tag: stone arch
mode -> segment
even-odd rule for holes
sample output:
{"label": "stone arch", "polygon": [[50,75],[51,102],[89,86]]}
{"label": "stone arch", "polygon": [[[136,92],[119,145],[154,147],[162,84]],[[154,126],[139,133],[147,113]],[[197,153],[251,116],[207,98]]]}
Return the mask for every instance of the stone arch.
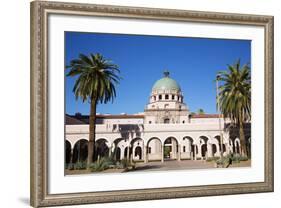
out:
{"label": "stone arch", "polygon": [[134,138],[130,143],[130,144],[132,152],[132,159],[135,160],[141,160],[143,159],[144,141],[142,138],[138,137]]}
{"label": "stone arch", "polygon": [[125,147],[122,147],[118,145],[122,142],[120,141],[124,141],[124,138],[116,138],[113,142],[113,153],[112,151],[113,156],[116,160],[120,160],[124,158],[123,155],[124,157],[124,151]]}
{"label": "stone arch", "polygon": [[[214,135],[214,140],[215,140],[217,145],[217,149],[219,152],[220,154],[221,150],[221,141],[220,137],[222,137],[220,135],[216,135],[215,137]],[[223,147],[223,149],[224,149],[224,148]]]}
{"label": "stone arch", "polygon": [[178,141],[175,137],[171,136],[169,137],[168,137],[164,140],[163,144],[164,152],[163,150],[164,158],[165,159],[178,159],[179,146],[179,142]]}
{"label": "stone arch", "polygon": [[205,159],[210,156],[212,155],[212,150],[209,137],[204,135],[203,135],[199,136],[199,138],[198,153],[198,157],[201,158],[205,158]]}
{"label": "stone arch", "polygon": [[234,153],[239,154],[241,153],[241,148],[240,139],[239,138],[235,138],[234,141],[234,151],[235,149]]}
{"label": "stone arch", "polygon": [[137,146],[134,151],[134,157],[140,157],[137,159],[142,160],[142,148],[139,146]]}
{"label": "stone arch", "polygon": [[74,146],[73,151],[73,163],[80,162],[85,162],[87,160],[88,154],[88,140],[84,139],[81,139],[77,141]]}
{"label": "stone arch", "polygon": [[71,154],[71,143],[67,140],[65,140],[65,164],[68,164],[72,162],[71,159],[72,159],[71,156],[72,152]]}
{"label": "stone arch", "polygon": [[182,159],[193,159],[195,156],[195,148],[194,139],[190,136],[184,136],[182,140],[183,140],[181,145],[183,150],[181,156]]}
{"label": "stone arch", "polygon": [[96,151],[94,160],[98,159],[98,158],[110,156],[109,155],[110,148],[109,150],[110,145],[109,141],[107,139],[103,138],[100,138],[96,140],[95,145],[95,151]]}
{"label": "stone arch", "polygon": [[[124,149],[124,153],[123,158],[127,158],[128,154],[128,147],[127,145]],[[129,148],[129,156],[131,152]]]}
{"label": "stone arch", "polygon": [[162,140],[157,137],[153,137],[149,139],[146,144],[147,144],[146,147],[143,152],[147,155],[147,161],[152,160],[161,160],[162,158]]}
{"label": "stone arch", "polygon": [[216,156],[214,155],[219,154],[216,144],[212,144],[212,156]]}
{"label": "stone arch", "polygon": [[122,160],[121,159],[121,148],[119,147],[114,148],[116,149],[116,153],[114,155],[115,159],[118,161]]}

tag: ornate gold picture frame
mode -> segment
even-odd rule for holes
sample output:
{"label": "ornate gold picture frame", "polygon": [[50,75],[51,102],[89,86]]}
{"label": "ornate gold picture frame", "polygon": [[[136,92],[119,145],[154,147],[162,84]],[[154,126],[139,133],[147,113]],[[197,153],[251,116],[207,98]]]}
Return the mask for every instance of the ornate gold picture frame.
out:
{"label": "ornate gold picture frame", "polygon": [[[235,14],[195,11],[174,10],[150,8],[138,8],[118,6],[52,2],[35,1],[31,3],[31,149],[31,205],[35,207],[47,206],[74,205],[94,203],[100,203],[174,198],[251,193],[266,192],[272,192],[274,187],[273,172],[273,79],[273,16],[268,16],[241,14]],[[48,59],[50,53],[48,46],[50,39],[49,35],[50,23],[48,19],[50,15],[61,15],[77,17],[93,17],[116,18],[153,21],[188,23],[199,23],[213,25],[221,24],[229,26],[235,26],[239,25],[253,27],[257,26],[264,30],[264,41],[262,44],[264,48],[264,108],[263,112],[264,118],[264,135],[260,135],[263,142],[264,150],[264,164],[263,171],[265,180],[258,182],[232,183],[205,185],[164,187],[141,189],[78,192],[64,193],[50,193],[49,156],[49,147],[50,125],[49,115],[50,71]]]}

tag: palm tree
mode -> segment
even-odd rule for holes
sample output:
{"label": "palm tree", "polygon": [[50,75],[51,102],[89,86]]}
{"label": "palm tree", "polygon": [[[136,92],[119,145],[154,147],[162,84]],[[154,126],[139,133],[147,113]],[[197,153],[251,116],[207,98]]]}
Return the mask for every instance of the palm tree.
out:
{"label": "palm tree", "polygon": [[248,64],[241,66],[239,59],[234,65],[228,65],[227,70],[219,72],[217,75],[217,80],[223,81],[223,85],[219,87],[220,92],[219,93],[220,110],[224,116],[224,118],[229,118],[233,124],[239,127],[239,131],[241,147],[241,153],[243,156],[247,156],[246,140],[245,139],[243,124],[251,120],[251,81],[250,68]]}
{"label": "palm tree", "polygon": [[204,111],[201,107],[200,109],[198,109],[197,113],[201,115],[206,113]]}
{"label": "palm tree", "polygon": [[113,101],[116,95],[115,85],[119,84],[120,78],[119,74],[120,72],[117,65],[113,64],[111,61],[107,60],[99,53],[95,54],[90,53],[89,57],[83,54],[80,54],[78,59],[71,60],[70,65],[66,67],[71,69],[67,75],[73,77],[78,76],[75,82],[73,89],[76,99],[81,98],[83,102],[88,101],[90,105],[89,128],[88,158],[87,163],[88,167],[92,163],[95,156],[95,142],[96,120],[96,109],[98,103],[106,103],[110,101]]}

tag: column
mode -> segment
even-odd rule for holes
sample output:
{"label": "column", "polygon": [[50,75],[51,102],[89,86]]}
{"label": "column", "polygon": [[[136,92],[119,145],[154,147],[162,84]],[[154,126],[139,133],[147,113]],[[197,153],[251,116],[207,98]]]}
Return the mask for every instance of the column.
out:
{"label": "column", "polygon": [[220,156],[220,150],[221,152],[219,143],[216,143],[218,144],[214,144],[216,145],[216,151],[217,149],[216,154],[216,156]]}
{"label": "column", "polygon": [[135,155],[135,149],[133,144],[132,146],[132,159],[134,159]]}
{"label": "column", "polygon": [[169,94],[169,99],[171,102],[172,98],[172,94]]}
{"label": "column", "polygon": [[181,146],[182,145],[178,144],[178,151],[177,160],[180,161],[181,159]]}
{"label": "column", "polygon": [[198,145],[198,157],[202,159],[201,145]]}
{"label": "column", "polygon": [[120,160],[124,159],[124,147],[120,147]]}
{"label": "column", "polygon": [[144,156],[143,154],[144,162],[145,163],[149,162],[148,161],[148,160],[147,156],[148,158],[147,153],[147,146],[144,146],[144,152],[143,150]]}
{"label": "column", "polygon": [[74,148],[71,147],[70,158],[69,167],[67,167],[71,169],[73,166],[72,167],[73,161],[73,152]]}
{"label": "column", "polygon": [[161,145],[161,162],[164,162],[164,145]]}
{"label": "column", "polygon": [[110,146],[109,149],[109,158],[112,154],[112,152],[113,146]]}
{"label": "column", "polygon": [[196,144],[194,144],[194,160],[197,160],[197,152],[198,148]]}
{"label": "column", "polygon": [[212,157],[213,153],[212,152],[212,146],[210,142],[207,142],[207,157]]}

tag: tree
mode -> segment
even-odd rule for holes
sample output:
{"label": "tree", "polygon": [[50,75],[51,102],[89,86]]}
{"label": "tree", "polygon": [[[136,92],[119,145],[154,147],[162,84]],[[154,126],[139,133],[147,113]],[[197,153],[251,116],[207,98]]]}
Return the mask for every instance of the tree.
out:
{"label": "tree", "polygon": [[250,68],[248,64],[241,66],[239,59],[235,64],[231,65],[227,65],[227,70],[219,72],[217,75],[217,80],[224,82],[219,88],[219,94],[220,110],[224,116],[224,118],[229,118],[233,124],[239,128],[240,141],[241,145],[241,153],[243,156],[247,156],[246,140],[245,139],[243,124],[251,120],[251,81]]}
{"label": "tree", "polygon": [[91,53],[89,56],[83,55],[85,54],[80,54],[78,59],[71,60],[70,65],[66,67],[70,69],[67,76],[74,77],[78,76],[75,82],[73,89],[76,99],[81,98],[83,102],[88,101],[90,105],[89,126],[88,158],[87,162],[88,166],[92,163],[95,155],[95,143],[96,121],[96,109],[98,103],[106,103],[110,101],[113,101],[116,96],[116,91],[115,87],[119,82],[121,78],[119,75],[120,72],[117,65],[113,64],[110,60],[105,59],[100,53],[94,54]]}
{"label": "tree", "polygon": [[204,110],[200,108],[201,109],[198,109],[197,113],[201,115],[206,113],[204,111]]}

